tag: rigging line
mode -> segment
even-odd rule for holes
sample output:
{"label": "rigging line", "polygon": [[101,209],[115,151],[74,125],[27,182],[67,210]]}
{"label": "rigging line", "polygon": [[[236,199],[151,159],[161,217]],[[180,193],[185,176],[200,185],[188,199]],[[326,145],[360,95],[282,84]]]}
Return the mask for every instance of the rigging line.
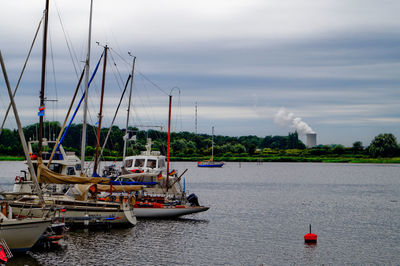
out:
{"label": "rigging line", "polygon": [[59,133],[56,141],[57,145],[58,146],[53,147],[53,150],[51,155],[49,159],[49,161],[47,165],[50,165],[55,152],[58,149],[59,145],[58,143],[63,135],[62,134],[65,128],[65,126],[66,124],[76,98],[76,96],[83,78],[85,70],[85,67],[82,72],[81,76],[76,87],[74,94],[71,101],[70,106],[68,110],[62,126]]}
{"label": "rigging line", "polygon": [[117,115],[122,101],[128,85],[130,80],[132,76],[130,74],[127,80],[125,87],[120,98],[120,100],[113,118],[111,125],[109,129],[106,137],[103,144],[99,158],[103,156],[103,151],[107,142],[109,136],[115,121],[115,119]]}
{"label": "rigging line", "polygon": [[71,49],[72,44],[70,47],[69,41],[70,43],[71,41],[68,34],[65,29],[62,20],[56,1],[54,1],[54,3],[56,7],[57,12],[60,23],[64,36],[71,60],[75,71],[76,76],[79,77],[78,71],[76,66],[75,63],[73,56],[75,56],[75,60],[78,62],[79,62],[78,58],[77,58],[75,50],[74,51],[73,46]]}
{"label": "rigging line", "polygon": [[156,117],[154,111],[154,107],[150,104],[154,103],[154,100],[150,96],[149,91],[151,90],[144,90],[145,95],[145,99],[146,97],[148,103],[147,105],[143,105],[143,103],[142,103],[144,110],[149,110],[148,114],[146,111],[147,117],[147,119],[151,122],[149,123],[154,123],[155,117]]}
{"label": "rigging line", "polygon": [[183,127],[182,122],[182,113],[181,98],[181,93],[179,89],[178,100],[178,112],[177,116],[179,120],[180,124],[180,130],[181,132]]}
{"label": "rigging line", "polygon": [[[62,142],[67,132],[75,117],[77,112],[79,109],[82,102],[85,97],[85,93],[83,93],[83,94],[71,119],[62,136],[56,149],[58,149]],[[89,87],[94,77],[97,72],[99,66],[102,58],[104,54],[105,53],[102,53],[100,58],[96,66],[90,79],[88,83],[88,87]]]}
{"label": "rigging line", "polygon": [[117,56],[121,58],[121,59],[126,65],[130,67],[131,65],[131,63],[130,63],[124,58],[116,51],[112,48],[109,49],[112,50],[117,54]]}
{"label": "rigging line", "polygon": [[139,72],[138,72],[142,77],[158,89],[166,95],[169,96],[169,94],[162,89],[156,84],[144,75],[143,73]]}
{"label": "rigging line", "polygon": [[119,83],[120,81],[123,85],[123,79],[116,63],[116,61],[115,61],[113,56],[112,55],[111,51],[110,50],[110,54],[111,60],[112,60],[118,74],[118,76],[120,80],[119,80],[116,78],[121,91],[122,91],[122,90]]}
{"label": "rigging line", "polygon": [[[18,89],[19,85],[23,75],[30,56],[35,42],[40,28],[43,20],[45,16],[44,12],[39,23],[35,34],[30,48],[26,59],[22,69],[17,83],[13,93],[13,98],[15,98],[16,93]],[[6,120],[9,112],[11,108],[12,103],[10,102],[8,107],[4,118],[2,124],[0,128],[0,136],[2,131]]]}
{"label": "rigging line", "polygon": [[[154,121],[156,120],[155,117],[154,112],[152,108],[151,104],[154,103],[154,99],[150,100],[151,96],[150,98],[148,91],[149,93],[150,89],[147,89],[147,83],[143,82],[143,87],[144,85],[145,89],[140,91],[144,92],[144,96],[142,98],[141,93],[139,90],[137,90],[136,95],[139,103],[142,107],[140,108],[143,110],[145,110],[145,115],[147,120],[154,124],[155,123],[159,123]],[[147,104],[144,103],[144,100],[147,99]],[[137,108],[134,108],[135,111],[137,111]],[[143,80],[143,78],[141,75],[141,80]],[[137,113],[137,116],[139,116],[139,113]]]}
{"label": "rigging line", "polygon": [[[51,30],[49,35],[50,43],[50,50],[52,66],[52,71],[54,84],[55,96],[56,99],[55,100],[57,103],[58,99],[57,80],[56,79],[55,70],[54,57],[52,41],[51,34]],[[54,108],[53,109],[53,122],[54,120]],[[54,107],[54,103],[53,106]],[[50,139],[50,136],[49,137]]]}

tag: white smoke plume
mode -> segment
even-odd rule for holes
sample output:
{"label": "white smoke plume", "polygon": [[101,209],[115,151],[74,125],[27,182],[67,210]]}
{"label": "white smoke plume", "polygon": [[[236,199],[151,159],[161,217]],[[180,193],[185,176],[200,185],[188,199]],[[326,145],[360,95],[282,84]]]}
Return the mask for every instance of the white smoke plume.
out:
{"label": "white smoke plume", "polygon": [[274,121],[278,126],[283,127],[288,127],[295,130],[300,134],[302,134],[315,133],[309,125],[303,121],[300,117],[296,117],[293,113],[287,111],[285,107],[281,107],[275,116]]}

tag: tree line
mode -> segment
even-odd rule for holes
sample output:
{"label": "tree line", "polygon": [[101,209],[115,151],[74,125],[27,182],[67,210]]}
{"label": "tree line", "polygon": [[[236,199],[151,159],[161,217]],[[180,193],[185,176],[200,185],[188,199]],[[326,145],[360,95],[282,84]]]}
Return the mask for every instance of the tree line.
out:
{"label": "tree line", "polygon": [[[394,135],[389,133],[376,136],[369,146],[365,147],[360,141],[354,142],[352,147],[345,147],[341,145],[320,145],[311,149],[307,149],[303,142],[299,140],[297,131],[286,136],[271,136],[259,137],[255,135],[235,137],[218,135],[213,137],[207,134],[197,134],[189,132],[171,132],[170,155],[176,157],[206,157],[212,154],[212,138],[214,142],[214,156],[219,157],[229,157],[264,156],[270,154],[275,154],[283,150],[285,155],[313,155],[317,156],[328,155],[342,155],[346,154],[370,156],[374,158],[383,157],[393,157],[400,156],[400,148]],[[145,150],[147,138],[152,138],[152,150],[157,150],[165,155],[167,148],[167,133],[155,130],[140,130],[134,127],[130,127],[127,155],[135,155]],[[4,129],[0,137],[0,155],[23,156],[23,152],[17,130]],[[109,157],[120,157],[123,153],[125,129],[121,129],[117,126],[112,126],[103,154]],[[62,144],[67,151],[73,151],[80,156],[82,124],[71,124]],[[97,127],[89,124],[87,130],[86,153],[89,157],[95,154]],[[44,122],[44,138],[55,140],[61,128],[60,122]],[[24,134],[27,140],[37,139],[38,123],[23,127]],[[109,129],[101,128],[100,145],[103,143]],[[132,140],[132,135],[136,136],[136,140]]]}

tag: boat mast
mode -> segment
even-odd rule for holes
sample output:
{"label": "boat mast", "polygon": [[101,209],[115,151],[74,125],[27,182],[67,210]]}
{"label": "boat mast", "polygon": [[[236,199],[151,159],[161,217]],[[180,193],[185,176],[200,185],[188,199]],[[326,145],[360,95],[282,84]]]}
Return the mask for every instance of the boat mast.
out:
{"label": "boat mast", "polygon": [[1,66],[6,84],[8,91],[15,118],[17,123],[19,136],[21,141],[24,152],[25,158],[26,158],[32,181],[33,181],[36,192],[42,205],[44,205],[44,201],[41,189],[40,189],[31,159],[29,153],[25,137],[22,128],[18,113],[14,99],[13,93],[12,93],[7,74],[2,55],[0,50],[0,60]]}
{"label": "boat mast", "polygon": [[195,133],[197,136],[197,100],[195,103]]}
{"label": "boat mast", "polygon": [[43,121],[44,115],[45,109],[44,111],[45,106],[44,105],[45,101],[44,97],[45,87],[46,62],[47,48],[47,42],[48,22],[49,4],[49,0],[46,0],[45,13],[44,27],[43,36],[42,60],[41,81],[40,100],[39,115],[39,119],[38,148],[38,155],[41,159],[42,152],[42,148],[43,128]]}
{"label": "boat mast", "polygon": [[166,188],[166,189],[168,193],[169,181],[169,170],[170,152],[170,133],[171,115],[171,110],[172,96],[172,92],[169,96],[169,107],[168,124],[168,134],[167,151],[167,171]]}
{"label": "boat mast", "polygon": [[82,132],[81,149],[81,173],[83,173],[85,164],[85,157],[86,135],[87,113],[88,105],[87,107],[88,97],[88,92],[89,74],[90,54],[91,42],[91,38],[92,18],[92,14],[93,0],[91,0],[90,8],[89,27],[88,42],[88,46],[87,57],[85,63],[85,70],[86,74],[85,79],[85,92],[84,103]]}
{"label": "boat mast", "polygon": [[212,152],[211,161],[213,161],[214,147],[214,126],[212,126]]}
{"label": "boat mast", "polygon": [[98,153],[100,138],[101,128],[102,116],[103,102],[104,92],[105,82],[105,78],[107,59],[107,52],[108,48],[107,44],[104,48],[104,59],[103,64],[104,62],[103,69],[102,83],[101,92],[100,105],[100,109],[98,117],[98,124],[97,135],[96,150],[94,164],[93,172],[93,176],[97,175],[98,161]]}
{"label": "boat mast", "polygon": [[[133,84],[134,70],[136,58],[137,57],[133,56],[133,60],[131,76],[130,89],[128,105],[127,114],[126,127],[124,140],[123,155],[123,163],[125,160],[126,154],[126,150],[128,135],[128,126],[130,113],[130,109],[132,92]],[[132,56],[130,52],[128,53],[131,57]]]}

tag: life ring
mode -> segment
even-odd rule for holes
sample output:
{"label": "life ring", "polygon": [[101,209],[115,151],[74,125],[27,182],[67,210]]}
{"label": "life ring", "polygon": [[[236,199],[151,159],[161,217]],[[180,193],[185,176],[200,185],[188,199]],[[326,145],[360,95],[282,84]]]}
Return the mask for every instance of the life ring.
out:
{"label": "life ring", "polygon": [[15,179],[15,183],[22,183],[22,178],[20,176],[16,176]]}

